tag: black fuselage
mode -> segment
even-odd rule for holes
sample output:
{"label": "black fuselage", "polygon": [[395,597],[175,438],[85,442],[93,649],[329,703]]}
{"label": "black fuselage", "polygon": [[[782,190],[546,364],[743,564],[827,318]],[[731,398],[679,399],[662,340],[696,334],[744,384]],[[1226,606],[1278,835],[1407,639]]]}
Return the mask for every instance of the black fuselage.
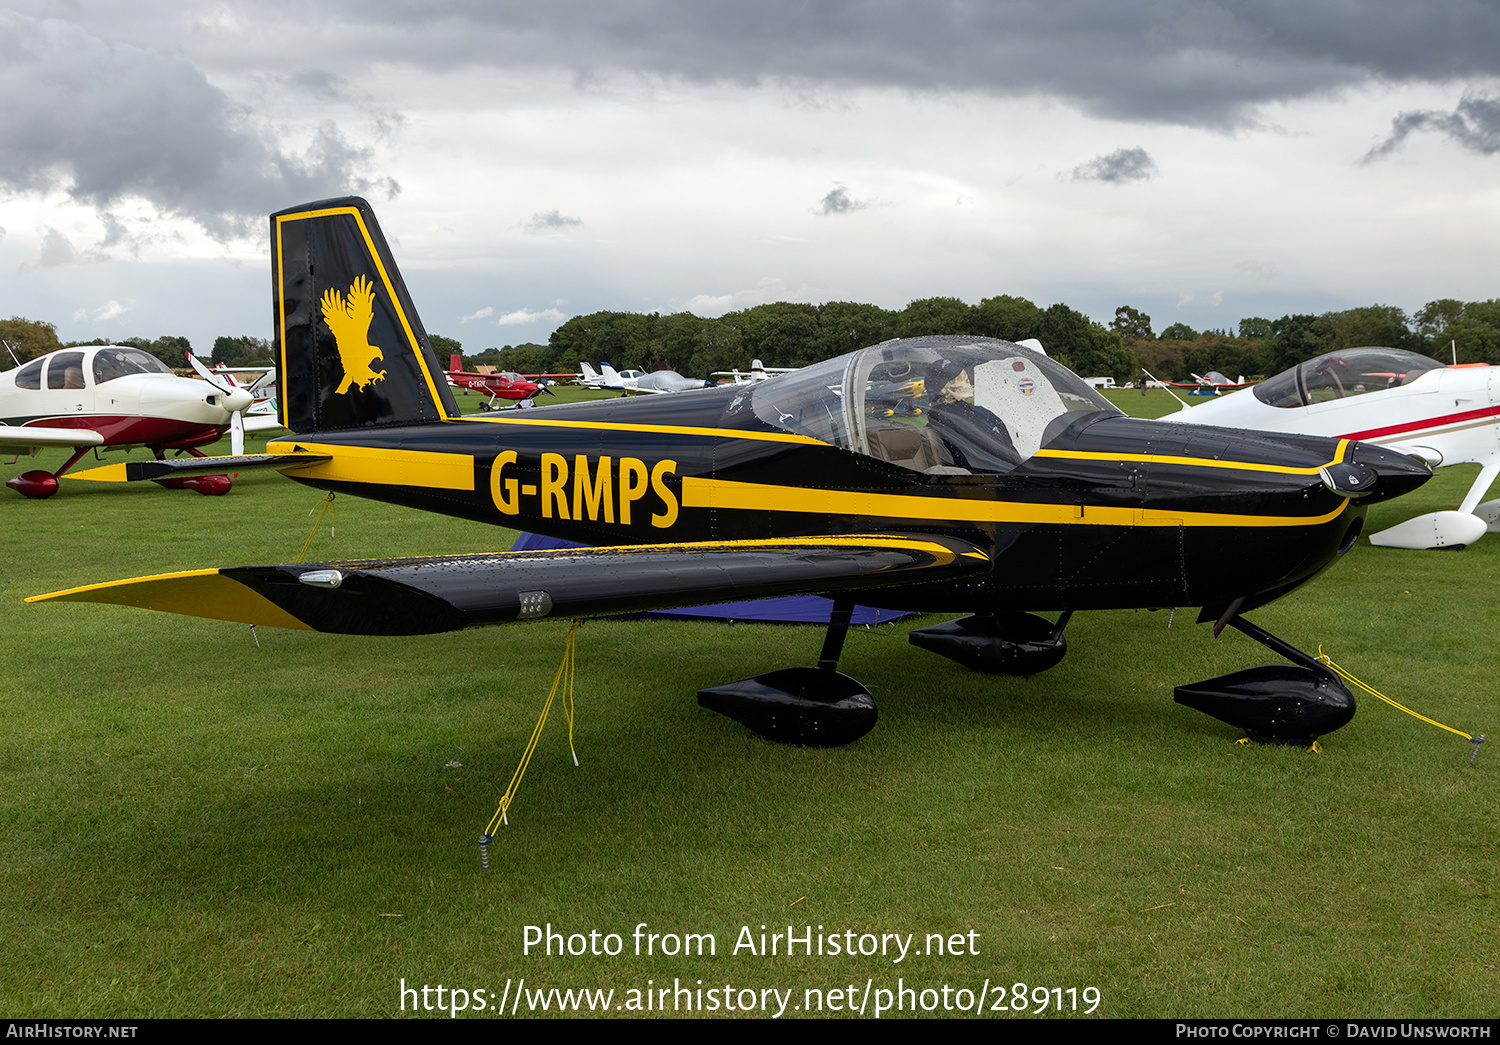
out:
{"label": "black fuselage", "polygon": [[[1351,545],[1362,524],[1365,507],[1329,489],[1318,469],[1354,459],[1380,472],[1383,497],[1403,492],[1429,476],[1425,467],[1377,448],[1334,440],[1165,424],[1115,415],[1080,419],[1007,474],[930,474],[777,429],[755,416],[744,389],[723,388],[648,399],[615,399],[438,423],[315,433],[273,444],[272,449],[338,447],[337,465],[312,465],[287,473],[311,485],[598,546],[851,534],[938,534],[963,540],[991,556],[991,569],[976,579],[870,593],[865,602],[934,611],[1216,606],[1244,597],[1246,609],[1278,597],[1314,576]],[[343,463],[349,447],[364,447],[380,467],[363,476]]]}

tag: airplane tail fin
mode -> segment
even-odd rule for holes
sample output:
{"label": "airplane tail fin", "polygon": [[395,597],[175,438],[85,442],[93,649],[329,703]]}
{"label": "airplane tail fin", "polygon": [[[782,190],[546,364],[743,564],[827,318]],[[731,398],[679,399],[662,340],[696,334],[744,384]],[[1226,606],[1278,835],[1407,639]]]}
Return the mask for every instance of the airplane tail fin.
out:
{"label": "airplane tail fin", "polygon": [[280,372],[278,408],[281,422],[295,433],[441,421],[460,413],[370,205],[358,196],[316,202],[275,213],[270,218],[276,358]]}
{"label": "airplane tail fin", "polygon": [[609,362],[601,362],[600,366],[603,378],[608,382],[612,384],[617,384],[623,381]]}
{"label": "airplane tail fin", "polygon": [[595,381],[599,380],[600,376],[589,363],[580,361],[580,366],[584,380]]}
{"label": "airplane tail fin", "polygon": [[463,371],[463,367],[462,356],[458,352],[451,355],[449,370],[455,372],[459,372]]}

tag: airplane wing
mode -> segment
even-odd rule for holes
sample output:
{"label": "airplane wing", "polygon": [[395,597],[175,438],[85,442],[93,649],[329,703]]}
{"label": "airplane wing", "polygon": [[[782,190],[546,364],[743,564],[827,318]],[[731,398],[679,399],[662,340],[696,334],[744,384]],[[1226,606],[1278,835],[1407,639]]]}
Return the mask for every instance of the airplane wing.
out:
{"label": "airplane wing", "polygon": [[345,634],[400,635],[437,633],[474,626],[551,617],[574,618],[789,594],[859,591],[957,579],[988,570],[990,558],[966,543],[945,537],[869,535],[590,548],[198,570],[94,585],[31,597],[25,601],[78,601],[125,605],[241,623]]}
{"label": "airplane wing", "polygon": [[107,482],[130,482],[244,471],[261,467],[287,468],[292,466],[323,463],[331,459],[327,454],[291,453],[287,454],[261,454],[213,457],[183,457],[166,460],[147,460],[123,462],[80,471],[65,473],[65,478]]}
{"label": "airplane wing", "polygon": [[244,421],[244,429],[247,434],[256,434],[271,431],[283,430],[285,428],[274,414],[259,415],[255,414],[246,414]]}
{"label": "airplane wing", "polygon": [[98,446],[104,444],[104,437],[96,431],[88,429],[9,425],[0,423],[0,445],[18,452],[44,447],[67,447]]}

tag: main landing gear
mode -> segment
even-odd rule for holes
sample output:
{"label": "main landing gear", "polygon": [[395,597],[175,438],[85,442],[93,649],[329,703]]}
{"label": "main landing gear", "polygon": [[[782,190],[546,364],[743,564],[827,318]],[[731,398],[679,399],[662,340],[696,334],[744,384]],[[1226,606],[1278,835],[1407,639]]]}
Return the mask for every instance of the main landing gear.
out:
{"label": "main landing gear", "polygon": [[[5,485],[30,499],[43,499],[53,496],[59,489],[58,479],[94,447],[80,447],[57,472],[33,469],[5,481]],[[152,480],[162,486],[171,489],[191,489],[203,495],[222,495],[228,493],[233,482],[229,476],[223,474],[171,478]],[[152,446],[156,459],[165,460],[165,452],[160,446]],[[198,457],[207,456],[195,448],[188,447],[188,452]]]}
{"label": "main landing gear", "polygon": [[1342,727],[1352,719],[1356,709],[1354,697],[1329,667],[1293,646],[1268,633],[1238,615],[1239,602],[1235,602],[1218,618],[1213,631],[1216,638],[1226,625],[1232,627],[1291,661],[1294,665],[1269,665],[1246,669],[1174,689],[1174,700],[1246,731],[1251,741],[1310,746],[1318,737]]}
{"label": "main landing gear", "polygon": [[[1237,601],[1220,616],[1214,627],[1215,636],[1231,626],[1294,663],[1249,668],[1174,689],[1174,700],[1245,730],[1256,742],[1306,745],[1350,722],[1356,709],[1354,697],[1328,666],[1239,616]],[[818,666],[785,668],[699,691],[699,705],[729,716],[770,740],[806,746],[839,746],[863,737],[876,723],[878,714],[874,699],[860,683],[836,669],[853,610],[853,598],[838,598],[835,603]],[[911,643],[981,672],[1021,676],[1035,674],[1055,666],[1067,652],[1064,631],[1072,612],[1066,611],[1055,624],[1028,612],[983,613],[910,632]]]}
{"label": "main landing gear", "polygon": [[[151,480],[166,489],[190,489],[207,496],[221,496],[228,493],[232,485],[230,476],[223,474],[165,478]],[[185,450],[195,458],[208,456],[194,447],[189,447]],[[154,446],[156,460],[165,460],[164,450]]]}
{"label": "main landing gear", "polygon": [[90,447],[79,447],[63,466],[53,473],[38,469],[30,470],[7,480],[5,485],[30,499],[45,499],[55,494],[59,488],[58,478],[71,467],[91,449]]}
{"label": "main landing gear", "polygon": [[852,597],[836,598],[818,666],[784,668],[698,691],[699,705],[735,719],[766,738],[777,742],[816,747],[840,746],[861,738],[875,725],[879,714],[873,697],[858,681],[836,670],[855,604]]}
{"label": "main landing gear", "polygon": [[919,647],[944,656],[974,670],[992,674],[1027,676],[1050,669],[1062,660],[1068,648],[1063,633],[1072,613],[1071,609],[1063,613],[1054,625],[1038,615],[1024,612],[991,612],[978,614],[911,632],[908,641]]}

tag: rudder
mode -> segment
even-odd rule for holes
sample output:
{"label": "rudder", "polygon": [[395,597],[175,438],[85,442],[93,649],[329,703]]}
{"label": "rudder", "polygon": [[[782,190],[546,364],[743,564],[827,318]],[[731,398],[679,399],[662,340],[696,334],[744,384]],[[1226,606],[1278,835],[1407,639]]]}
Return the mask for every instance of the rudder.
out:
{"label": "rudder", "polygon": [[349,197],[315,202],[270,215],[275,346],[280,373],[280,421],[295,433],[441,421],[460,413],[370,205],[363,198]]}

